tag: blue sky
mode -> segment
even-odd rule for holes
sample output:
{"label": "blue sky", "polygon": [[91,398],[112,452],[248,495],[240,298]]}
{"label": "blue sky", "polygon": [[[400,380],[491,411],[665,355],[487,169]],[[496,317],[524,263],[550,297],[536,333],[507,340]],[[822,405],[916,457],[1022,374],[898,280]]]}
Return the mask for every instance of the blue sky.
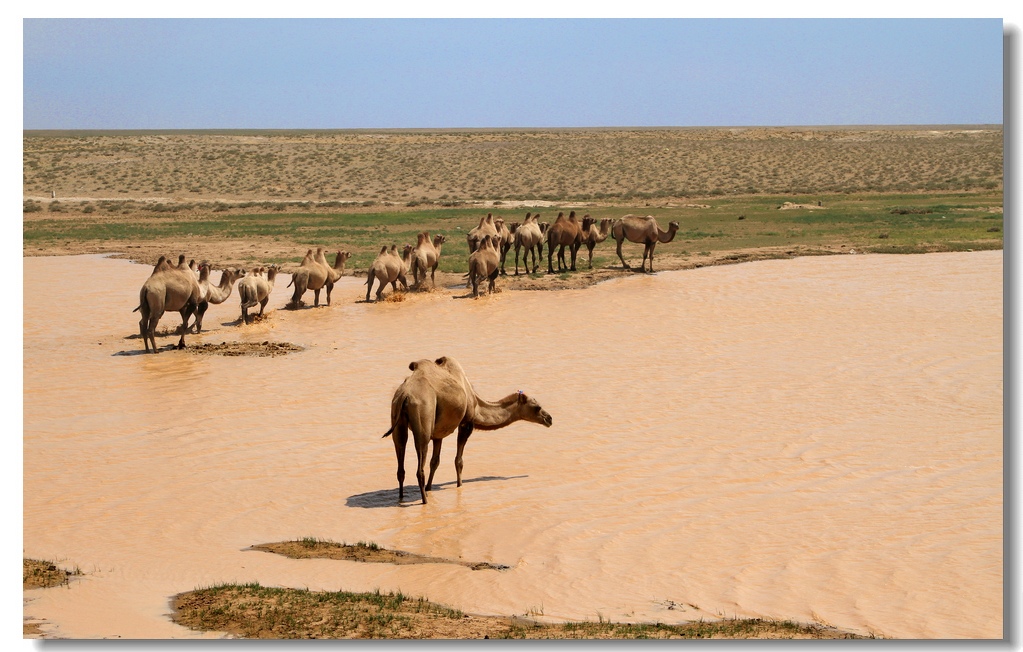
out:
{"label": "blue sky", "polygon": [[408,128],[1002,123],[1002,28],[1000,19],[538,19],[193,19],[25,19],[23,25],[23,127],[27,129],[264,128]]}

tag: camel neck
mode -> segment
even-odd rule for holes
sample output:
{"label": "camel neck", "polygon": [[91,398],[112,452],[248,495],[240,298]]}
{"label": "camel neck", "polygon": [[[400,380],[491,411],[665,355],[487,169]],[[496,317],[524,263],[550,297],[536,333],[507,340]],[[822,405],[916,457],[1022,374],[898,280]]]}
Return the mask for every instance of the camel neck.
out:
{"label": "camel neck", "polygon": [[474,428],[482,430],[492,430],[504,427],[521,418],[515,408],[518,404],[518,394],[516,393],[493,402],[478,398],[476,416],[473,420]]}

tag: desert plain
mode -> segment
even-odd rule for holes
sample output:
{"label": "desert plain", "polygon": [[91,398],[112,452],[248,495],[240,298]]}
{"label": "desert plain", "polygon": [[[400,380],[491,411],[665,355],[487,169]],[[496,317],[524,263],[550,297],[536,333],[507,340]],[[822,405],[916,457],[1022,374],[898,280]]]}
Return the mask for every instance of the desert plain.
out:
{"label": "desert plain", "polygon": [[[54,588],[25,588],[26,635],[59,638],[186,638],[238,636],[475,636],[479,617],[516,618],[518,636],[560,623],[795,623],[810,630],[707,630],[705,636],[853,635],[892,638],[1000,638],[1002,634],[1002,128],[929,126],[909,128],[840,128],[514,131],[26,133],[24,140],[24,557],[75,572]],[[453,440],[446,445],[429,505],[421,505],[412,472],[399,505],[393,448],[387,438],[390,398],[413,360],[457,357],[480,395],[492,400],[521,389],[554,415],[551,428],[524,423],[473,435],[466,447],[464,486],[454,487]],[[608,238],[577,271],[513,275],[511,258],[494,294],[471,300],[465,288],[466,234],[487,212],[518,222],[528,210],[548,220],[573,210],[600,219],[640,213],[681,224],[674,240],[657,246],[655,276],[625,271]],[[260,626],[186,626],[179,601],[206,587],[257,585],[314,592],[397,592],[444,606],[476,629],[414,629],[399,613],[361,630],[300,625],[286,609],[290,594],[271,594]],[[163,317],[159,355],[144,354],[133,307],[157,257],[182,255],[222,267],[283,266],[263,320],[240,324],[237,295],[211,309],[184,351],[172,348],[177,315]],[[437,288],[365,304],[365,270],[381,246],[409,242],[421,229],[447,236]],[[354,253],[328,307],[286,310],[289,277],[308,248]],[[283,556],[259,546],[287,542],[362,542],[435,560],[416,564]],[[625,258],[637,265],[641,246],[624,243]]]}

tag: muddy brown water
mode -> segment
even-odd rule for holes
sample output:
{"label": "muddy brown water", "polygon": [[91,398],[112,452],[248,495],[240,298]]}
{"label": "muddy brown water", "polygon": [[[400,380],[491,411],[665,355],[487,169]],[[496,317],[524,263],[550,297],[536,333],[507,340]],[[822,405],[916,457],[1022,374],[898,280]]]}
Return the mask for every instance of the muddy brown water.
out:
{"label": "muddy brown water", "polygon": [[[888,637],[1000,637],[1002,633],[1002,251],[904,256],[865,255],[772,261],[623,278],[578,291],[502,293],[477,300],[454,299],[464,288],[414,296],[403,302],[364,304],[362,278],[343,278],[330,308],[285,311],[287,276],[278,279],[265,322],[239,327],[237,295],[206,313],[206,331],[188,344],[274,341],[298,344],[303,350],[274,357],[199,355],[175,350],[144,356],[133,306],[151,268],[97,256],[24,258],[24,555],[78,566],[86,575],[68,588],[28,591],[24,615],[45,620],[44,633],[67,637],[208,637],[170,623],[169,598],[179,592],[231,581],[323,589],[402,591],[476,614],[534,614],[550,620],[680,621],[731,616],[791,619]],[[480,395],[492,399],[522,389],[553,414],[553,428],[521,423],[472,436],[466,449],[463,487],[454,487],[453,442],[446,445],[430,503],[422,506],[410,472],[404,505],[397,504],[394,451],[388,438],[389,399],[413,360],[443,355],[459,358]],[[366,542],[436,557],[508,565],[509,570],[479,572],[452,563],[396,566],[318,559],[296,560],[247,549],[250,545],[303,537]],[[69,261],[77,271],[75,284],[48,281],[66,276]]]}

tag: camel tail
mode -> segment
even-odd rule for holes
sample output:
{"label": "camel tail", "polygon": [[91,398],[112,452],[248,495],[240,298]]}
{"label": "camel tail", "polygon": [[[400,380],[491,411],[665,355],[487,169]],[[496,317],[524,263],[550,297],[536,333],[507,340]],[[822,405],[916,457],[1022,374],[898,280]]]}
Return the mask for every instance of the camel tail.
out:
{"label": "camel tail", "polygon": [[142,305],[147,299],[147,294],[148,294],[147,290],[144,286],[140,292],[140,298],[139,305],[131,312],[137,312],[141,310]]}
{"label": "camel tail", "polygon": [[[389,436],[393,433],[395,426],[396,421],[392,422],[392,426],[387,430],[381,438],[385,438]],[[405,412],[408,401],[407,395],[403,400],[399,413],[400,414]]]}

